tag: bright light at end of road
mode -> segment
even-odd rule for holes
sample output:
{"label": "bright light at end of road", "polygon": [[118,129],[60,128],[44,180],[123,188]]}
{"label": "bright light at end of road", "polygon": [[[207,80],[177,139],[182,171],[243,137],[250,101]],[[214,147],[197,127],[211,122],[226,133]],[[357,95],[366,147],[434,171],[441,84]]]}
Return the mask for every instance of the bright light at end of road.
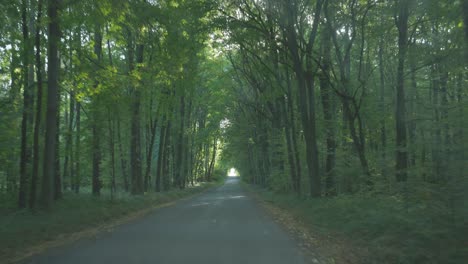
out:
{"label": "bright light at end of road", "polygon": [[228,177],[238,177],[239,175],[238,171],[234,168],[231,168],[228,172]]}

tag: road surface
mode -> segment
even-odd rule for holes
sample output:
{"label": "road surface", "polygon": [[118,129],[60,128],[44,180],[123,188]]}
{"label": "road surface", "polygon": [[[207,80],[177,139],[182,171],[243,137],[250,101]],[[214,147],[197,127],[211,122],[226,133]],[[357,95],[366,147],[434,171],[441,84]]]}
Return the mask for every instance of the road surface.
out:
{"label": "road surface", "polygon": [[229,178],[224,185],[188,200],[181,201],[172,206],[159,209],[140,219],[116,228],[111,232],[101,234],[96,239],[84,239],[67,246],[56,248],[23,262],[33,264],[57,264],[70,263],[103,264],[107,263],[118,264],[136,263],[141,264],[177,264],[181,263],[200,264],[250,264],[300,264],[305,263],[304,258],[293,239],[284,231],[242,190],[238,178]]}

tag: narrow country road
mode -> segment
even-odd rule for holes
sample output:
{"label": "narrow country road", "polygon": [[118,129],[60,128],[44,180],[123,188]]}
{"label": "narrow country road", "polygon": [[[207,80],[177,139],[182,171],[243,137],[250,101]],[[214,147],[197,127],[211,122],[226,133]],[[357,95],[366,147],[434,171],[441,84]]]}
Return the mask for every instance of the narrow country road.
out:
{"label": "narrow country road", "polygon": [[229,178],[224,185],[188,200],[182,201],[173,206],[160,209],[143,218],[116,228],[111,232],[102,234],[96,239],[85,239],[68,246],[54,249],[24,262],[33,264],[44,263],[50,264],[77,263],[98,264],[106,263],[119,264],[128,263],[177,264],[181,263],[202,264],[227,264],[231,263],[246,264],[286,264],[305,263],[303,256],[291,237],[284,231],[248,197],[241,187],[238,178]]}

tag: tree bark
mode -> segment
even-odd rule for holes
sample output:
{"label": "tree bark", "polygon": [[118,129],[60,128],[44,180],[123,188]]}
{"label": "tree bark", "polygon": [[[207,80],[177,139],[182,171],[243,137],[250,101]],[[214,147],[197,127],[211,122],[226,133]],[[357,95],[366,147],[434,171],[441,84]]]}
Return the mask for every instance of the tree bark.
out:
{"label": "tree bark", "polygon": [[163,168],[163,162],[165,158],[166,153],[165,148],[166,150],[166,136],[168,127],[165,123],[165,119],[164,118],[160,134],[159,142],[158,155],[156,172],[155,187],[155,191],[160,193],[161,189],[161,182],[162,174],[164,173]]}
{"label": "tree bark", "polygon": [[149,143],[146,158],[146,166],[145,171],[144,186],[144,190],[147,191],[149,187],[150,176],[152,163],[153,155],[153,150],[156,136],[157,120],[152,120],[150,117],[150,127],[149,131],[150,135]]}
{"label": "tree bark", "polygon": [[387,137],[386,132],[386,115],[383,113],[386,113],[385,96],[385,74],[383,54],[384,50],[384,41],[382,38],[379,42],[378,58],[379,64],[379,111],[382,113],[380,119],[380,160],[381,174],[385,179],[387,174],[386,165]]}
{"label": "tree bark", "polygon": [[395,22],[398,30],[398,61],[396,87],[396,112],[395,116],[396,134],[396,163],[395,167],[396,171],[396,180],[400,182],[407,180],[408,156],[407,158],[407,142],[406,119],[405,90],[405,61],[407,52],[408,38],[408,34],[409,0],[400,0],[398,3],[398,14],[395,18]]}
{"label": "tree bark", "polygon": [[212,157],[211,158],[209,169],[208,177],[208,181],[211,181],[212,179],[215,163],[216,159],[217,147],[217,138],[215,137],[213,141]]}
{"label": "tree bark", "polygon": [[320,77],[320,89],[323,109],[325,126],[326,142],[326,156],[325,173],[326,195],[332,196],[337,194],[337,189],[335,185],[335,178],[334,172],[336,156],[336,142],[335,135],[334,116],[335,108],[332,96],[333,94],[330,85],[330,74],[331,56],[330,49],[331,41],[329,33],[325,30],[323,34],[322,53],[323,58],[322,67],[322,73]]}
{"label": "tree bark", "polygon": [[41,206],[45,209],[50,209],[54,195],[54,185],[53,176],[55,172],[56,148],[56,127],[58,107],[58,103],[57,99],[58,89],[59,64],[58,57],[58,46],[60,39],[60,31],[58,17],[59,6],[61,1],[59,0],[49,0],[48,5],[48,77],[47,110],[44,156],[44,160],[41,190]]}
{"label": "tree bark", "polygon": [[184,165],[185,165],[183,161],[184,157],[184,144],[185,122],[185,96],[183,93],[180,98],[180,107],[179,111],[180,117],[178,130],[178,139],[176,145],[176,152],[175,163],[177,166],[175,173],[175,186],[181,189],[184,189],[183,182],[183,177],[185,177],[184,172]]}
{"label": "tree bark", "polygon": [[117,134],[118,146],[120,155],[121,167],[122,175],[124,183],[124,189],[127,193],[129,190],[129,184],[127,170],[127,160],[125,159],[125,155],[123,149],[121,134],[120,121],[120,115],[117,119]]}
{"label": "tree bark", "polygon": [[[140,117],[141,94],[139,87],[133,87],[132,102],[132,110],[131,133],[131,142],[130,146],[131,150],[131,182],[132,180],[131,189],[131,193],[135,195],[136,194],[143,194],[142,164],[141,166],[141,132],[140,123],[141,115]],[[144,47],[142,44],[138,44],[136,50],[136,63],[139,64],[143,63],[143,55]]]}
{"label": "tree bark", "polygon": [[299,153],[297,140],[296,121],[295,108],[294,110],[292,87],[290,74],[288,69],[286,67],[287,94],[288,98],[287,103],[289,114],[291,134],[292,144],[292,149],[296,166],[297,177],[296,178],[296,188],[299,196],[301,192],[302,169],[301,161]]}
{"label": "tree bark", "polygon": [[[58,200],[62,198],[62,180],[60,172],[60,155],[59,151],[60,139],[59,132],[60,134],[60,108],[58,105],[56,120],[55,142],[55,155],[54,176],[54,200]],[[60,102],[60,88],[58,85],[57,94],[57,102]],[[59,63],[60,66],[60,59],[58,59]]]}
{"label": "tree bark", "polygon": [[22,31],[23,37],[23,41],[22,45],[23,47],[21,55],[23,64],[22,67],[23,89],[23,110],[21,128],[21,148],[19,178],[18,207],[22,208],[26,207],[27,195],[27,186],[29,178],[29,173],[27,173],[31,158],[30,137],[30,128],[33,104],[33,99],[32,84],[28,75],[30,64],[29,56],[31,47],[32,49],[29,33],[27,13],[28,5],[26,0],[22,0],[21,3]]}
{"label": "tree bark", "polygon": [[[101,179],[101,148],[100,144],[101,138],[100,124],[101,122],[99,106],[100,108],[100,94],[96,93],[94,96],[92,106],[92,194],[99,197],[102,186]],[[96,55],[97,59],[96,63],[99,64],[102,60],[102,32],[101,25],[97,24],[94,35],[94,54]],[[96,75],[94,78],[94,89],[97,89],[99,82]],[[99,67],[95,66],[95,71],[97,71]]]}
{"label": "tree bark", "polygon": [[170,148],[172,147],[172,138],[170,133],[172,125],[172,122],[168,119],[165,137],[165,148],[163,151],[166,153],[162,156],[164,157],[162,161],[162,174],[161,172],[162,184],[163,190],[168,190],[170,187],[170,157],[173,152]]}
{"label": "tree bark", "polygon": [[291,125],[288,116],[285,103],[285,99],[283,99],[282,104],[283,115],[285,120],[284,133],[284,135],[286,139],[287,154],[290,170],[291,183],[294,193],[295,193],[299,195],[300,193],[300,187],[298,183],[297,174],[296,167],[297,169],[296,160],[294,154],[292,143],[291,134]]}
{"label": "tree bark", "polygon": [[305,62],[306,66],[304,70],[303,60],[300,54],[300,50],[295,25],[296,9],[290,2],[286,7],[287,24],[285,29],[286,31],[287,45],[290,52],[293,63],[293,69],[296,75],[299,94],[299,106],[306,145],[306,161],[308,168],[310,191],[310,197],[321,197],[321,181],[319,173],[318,151],[316,127],[315,102],[315,74],[312,70],[312,54],[318,27],[323,1],[319,0],[316,4],[312,30],[307,41],[305,54],[306,58]]}
{"label": "tree bark", "polygon": [[114,126],[115,128],[114,121],[111,117],[110,109],[108,109],[108,122],[109,142],[109,147],[111,159],[111,182],[110,186],[111,194],[111,200],[113,200],[115,192],[116,192],[115,169],[115,137]]}
{"label": "tree bark", "polygon": [[[69,98],[68,121],[67,131],[65,137],[65,154],[63,168],[63,177],[64,187],[65,191],[68,187],[68,183],[71,187],[71,182],[73,178],[74,171],[72,167],[74,161],[72,148],[73,142],[73,124],[75,116],[75,94],[73,90],[71,90]],[[67,178],[69,179],[67,183]]]}

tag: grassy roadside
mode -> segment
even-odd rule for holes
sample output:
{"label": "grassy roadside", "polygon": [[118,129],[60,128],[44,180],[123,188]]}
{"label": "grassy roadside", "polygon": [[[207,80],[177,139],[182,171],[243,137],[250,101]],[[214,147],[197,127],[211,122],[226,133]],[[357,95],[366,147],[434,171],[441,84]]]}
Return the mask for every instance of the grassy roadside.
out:
{"label": "grassy roadside", "polygon": [[23,210],[0,216],[0,263],[13,263],[31,255],[38,253],[48,248],[76,240],[80,238],[94,236],[103,231],[142,216],[157,208],[170,205],[176,201],[200,193],[212,187],[221,185],[223,181],[206,183],[193,187],[189,187],[183,190],[173,190],[161,193],[152,193],[141,196],[133,196],[121,194],[111,200],[105,197],[96,198],[89,194],[81,194],[77,195],[69,193],[61,200],[56,203],[50,212],[32,212],[28,210]]}
{"label": "grassy roadside", "polygon": [[[465,263],[468,258],[468,226],[462,222],[455,223],[445,215],[436,211],[432,208],[408,209],[395,197],[372,197],[363,195],[341,196],[334,198],[308,199],[290,195],[273,193],[253,186],[247,186],[265,206],[288,229],[297,229],[293,232],[307,238],[305,242],[313,252],[317,247],[319,255],[325,255],[321,262],[326,263],[441,263],[450,263],[457,264]],[[297,226],[290,228],[289,225]]]}

